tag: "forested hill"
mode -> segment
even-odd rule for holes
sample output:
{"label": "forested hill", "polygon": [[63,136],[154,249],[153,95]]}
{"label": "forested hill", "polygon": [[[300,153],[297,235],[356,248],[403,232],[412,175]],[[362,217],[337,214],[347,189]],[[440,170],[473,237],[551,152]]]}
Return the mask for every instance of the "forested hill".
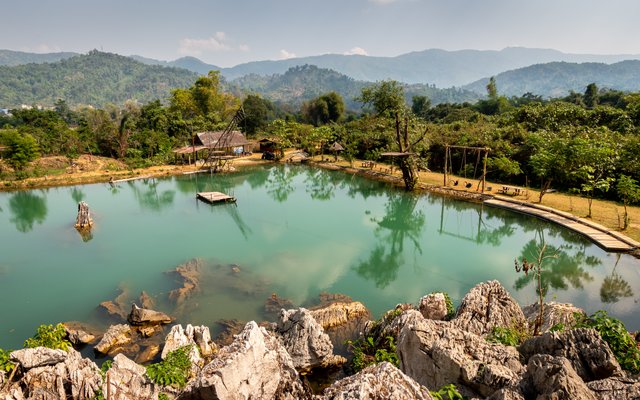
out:
{"label": "forested hill", "polygon": [[[237,94],[249,92],[257,93],[270,100],[280,104],[288,104],[294,106],[298,106],[303,102],[332,91],[339,93],[343,98],[348,109],[359,110],[362,105],[354,99],[361,94],[362,88],[372,84],[372,82],[358,81],[335,71],[310,65],[291,67],[283,74],[276,74],[269,76],[262,76],[253,74],[231,81],[228,85],[231,91]],[[405,86],[405,94],[409,103],[412,97],[417,95],[426,96],[435,104],[446,102],[457,102],[474,101],[482,97],[470,91],[459,89],[438,89],[429,85],[413,84]]]}
{"label": "forested hill", "polygon": [[78,55],[78,53],[67,52],[49,53],[41,54],[0,49],[0,66],[13,66],[34,63],[52,63]]}
{"label": "forested hill", "polygon": [[64,99],[70,105],[84,104],[101,107],[108,103],[121,104],[132,98],[144,103],[157,99],[167,99],[172,89],[192,86],[199,74],[183,69],[143,64],[130,58],[109,53],[98,52],[94,50],[85,55],[79,55],[53,63],[20,65],[12,67],[4,66],[0,67],[0,108],[9,108],[25,104],[53,105],[57,99]]}
{"label": "forested hill", "polygon": [[[613,64],[593,63],[575,63],[557,62],[535,65],[498,74],[495,78],[499,94],[507,96],[521,96],[527,92],[544,97],[554,98],[567,96],[571,91],[578,92],[583,92],[585,87],[591,83],[596,83],[598,87],[626,91],[640,91],[640,60],[629,60]],[[465,86],[463,88],[479,93],[486,93],[486,86],[489,79],[488,77]]]}

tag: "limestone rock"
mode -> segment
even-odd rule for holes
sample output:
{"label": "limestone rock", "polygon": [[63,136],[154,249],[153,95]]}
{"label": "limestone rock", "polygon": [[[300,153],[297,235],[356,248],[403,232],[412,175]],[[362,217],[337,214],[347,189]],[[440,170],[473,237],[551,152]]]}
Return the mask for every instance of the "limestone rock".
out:
{"label": "limestone rock", "polygon": [[225,346],[229,345],[233,342],[236,335],[243,331],[247,321],[242,321],[235,319],[221,319],[216,321],[216,322],[221,328],[215,340],[216,343],[221,346]]}
{"label": "limestone rock", "polygon": [[184,400],[217,399],[273,399],[277,400],[288,399],[311,399],[310,395],[302,384],[292,362],[291,358],[278,339],[252,321],[247,324],[242,332],[237,336],[232,344],[221,349],[213,360],[203,368],[195,379],[190,381],[179,398]]}
{"label": "limestone rock", "polygon": [[139,354],[137,354],[134,361],[141,364],[147,363],[153,360],[160,352],[160,344],[150,344],[143,349]]}
{"label": "limestone rock", "polygon": [[491,332],[492,328],[496,326],[504,327],[519,326],[526,326],[526,320],[520,307],[501,284],[497,280],[493,280],[476,285],[466,294],[461,303],[454,320],[455,325],[460,329],[478,335],[483,336]]}
{"label": "limestone rock", "polygon": [[126,320],[126,313],[123,308],[118,305],[113,301],[104,301],[99,304],[99,307],[107,313],[108,315],[117,317],[119,319]]}
{"label": "limestone rock", "polygon": [[75,321],[64,322],[63,324],[70,342],[75,345],[88,344],[94,342],[96,338],[93,328],[87,327],[82,323]]}
{"label": "limestone rock", "polygon": [[588,382],[587,385],[598,400],[638,399],[640,399],[640,382],[638,378],[632,379],[615,377],[602,380]]}
{"label": "limestone rock", "polygon": [[183,329],[182,325],[174,325],[165,338],[165,343],[162,351],[161,358],[164,360],[169,353],[187,345],[198,345],[201,354],[206,357],[212,355],[217,349],[215,345],[211,340],[209,328],[205,326],[193,326],[189,324]]}
{"label": "limestone rock", "polygon": [[149,309],[153,309],[155,306],[155,300],[151,297],[144,291],[142,291],[139,298],[139,301],[142,307],[142,308]]}
{"label": "limestone rock", "polygon": [[516,385],[524,368],[519,359],[519,354],[515,347],[492,344],[476,334],[459,329],[451,322],[437,321],[425,319],[417,310],[407,310],[400,316],[398,324],[401,328],[396,351],[400,360],[400,368],[403,372],[431,390],[436,390],[449,383],[463,385],[485,397],[504,387]]}
{"label": "limestone rock", "polygon": [[582,379],[586,382],[608,378],[612,376],[623,376],[622,370],[606,342],[603,341],[597,331],[590,329],[583,328],[557,333],[546,333],[540,336],[534,337],[524,342],[519,349],[526,360],[537,354],[544,354],[563,357],[569,360],[573,368]]}
{"label": "limestone rock", "polygon": [[557,357],[541,354],[530,357],[524,379],[528,381],[538,399],[567,399],[596,400],[596,398],[572,367],[570,361],[563,357]]}
{"label": "limestone rock", "polygon": [[142,325],[152,325],[167,324],[172,322],[172,318],[165,313],[153,310],[138,307],[135,303],[132,306],[131,311],[128,317],[128,320],[131,325],[139,326]]}
{"label": "limestone rock", "polygon": [[24,396],[30,399],[64,399],[68,398],[82,400],[94,399],[103,382],[97,366],[92,361],[82,358],[79,352],[71,348],[63,361],[55,364],[31,368],[26,372],[20,381]]}
{"label": "limestone rock", "polygon": [[181,281],[181,287],[180,287],[169,292],[169,298],[175,301],[179,305],[183,304],[186,299],[199,289],[200,271],[203,262],[199,259],[192,259],[183,264],[179,265],[173,272],[179,276]]}
{"label": "limestone rock", "polygon": [[348,302],[350,303],[337,302],[318,308],[310,310],[312,316],[325,330],[346,324],[358,318],[370,318],[370,311],[360,302]]}
{"label": "limestone rock", "polygon": [[286,349],[291,356],[295,368],[302,369],[311,369],[320,366],[325,358],[333,354],[333,346],[328,335],[324,331],[322,327],[313,317],[310,311],[304,308],[300,308],[289,310],[282,310],[279,321],[277,323],[276,332],[282,336],[282,340]]}
{"label": "limestone rock", "polygon": [[373,400],[380,399],[397,400],[412,399],[421,400],[432,399],[432,397],[427,389],[419,384],[388,362],[383,362],[366,368],[355,375],[348,377],[336,382],[325,390],[321,400],[357,400]]}
{"label": "limestone rock", "polygon": [[270,297],[265,300],[264,309],[266,317],[271,320],[275,320],[279,316],[282,309],[287,309],[294,308],[294,304],[288,299],[282,297],[278,297],[276,293],[272,293]]}
{"label": "limestone rock", "polygon": [[419,304],[419,310],[423,316],[427,319],[438,320],[444,320],[448,314],[446,300],[444,293],[432,293],[421,298]]}
{"label": "limestone rock", "polygon": [[23,368],[27,370],[33,368],[57,364],[65,361],[68,355],[66,351],[58,349],[51,349],[44,347],[37,347],[35,348],[27,348],[14,351],[10,353],[10,359],[13,361],[18,363]]}
{"label": "limestone rock", "polygon": [[524,396],[518,391],[510,388],[503,388],[493,393],[487,400],[525,400]]}
{"label": "limestone rock", "polygon": [[[543,311],[543,319],[542,324],[539,330],[540,333],[545,333],[552,327],[558,324],[562,324],[566,327],[571,327],[575,322],[574,313],[584,313],[584,310],[567,303],[562,303],[550,302],[544,304]],[[523,308],[522,310],[528,322],[531,331],[532,331],[539,313],[539,304],[535,303]]]}
{"label": "limestone rock", "polygon": [[109,393],[109,400],[126,400],[149,399],[156,399],[158,395],[159,391],[155,384],[146,376],[146,371],[145,367],[137,364],[122,354],[119,354],[114,357],[111,368],[107,372],[107,378],[102,386],[103,394],[106,398]]}
{"label": "limestone rock", "polygon": [[133,333],[129,325],[123,324],[111,325],[95,348],[99,352],[105,354],[109,354],[121,346],[131,343],[133,339]]}

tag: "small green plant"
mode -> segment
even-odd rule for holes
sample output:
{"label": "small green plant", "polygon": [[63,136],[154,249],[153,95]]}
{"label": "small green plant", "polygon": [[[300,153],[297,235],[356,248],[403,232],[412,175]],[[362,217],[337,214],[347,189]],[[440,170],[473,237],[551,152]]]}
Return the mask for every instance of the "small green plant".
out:
{"label": "small green plant", "polygon": [[170,399],[167,394],[163,393],[160,393],[158,396],[158,400],[170,400]]}
{"label": "small green plant", "polygon": [[37,332],[35,336],[24,341],[24,347],[30,348],[41,347],[45,347],[53,349],[59,349],[67,351],[72,344],[66,339],[67,335],[64,325],[59,322],[56,326],[50,325],[42,325],[37,328]]}
{"label": "small green plant", "polygon": [[640,373],[640,350],[637,346],[635,339],[631,336],[622,322],[610,316],[604,311],[601,310],[588,317],[583,314],[577,313],[575,315],[576,323],[575,328],[592,328],[598,331],[603,340],[607,342],[614,355],[622,368],[634,374]]}
{"label": "small green plant", "polygon": [[393,337],[387,336],[384,341],[380,346],[376,346],[374,338],[369,336],[364,339],[360,339],[355,341],[349,341],[347,342],[349,350],[353,353],[353,358],[351,364],[351,366],[355,372],[357,372],[371,365],[386,361],[392,363],[396,368],[399,364],[399,360],[397,355],[395,342]]}
{"label": "small green plant", "polygon": [[524,342],[530,335],[524,327],[520,327],[514,324],[509,327],[501,327],[497,326],[493,327],[486,340],[492,343],[498,343],[509,346],[517,346]]}
{"label": "small green plant", "polygon": [[8,373],[12,371],[15,367],[15,365],[10,359],[10,351],[6,351],[0,348],[0,371],[6,372]]}
{"label": "small green plant", "polygon": [[549,332],[562,332],[566,330],[566,328],[564,324],[562,323],[555,323],[550,329],[549,327]]}
{"label": "small green plant", "polygon": [[104,377],[109,369],[112,367],[112,360],[107,360],[103,362],[101,366],[101,372],[103,376]]}
{"label": "small green plant", "polygon": [[147,374],[153,382],[163,386],[171,386],[181,388],[185,386],[189,376],[191,366],[191,362],[189,359],[189,353],[191,349],[191,346],[185,346],[174,351],[168,354],[165,360],[161,362],[147,366]]}
{"label": "small green plant", "polygon": [[449,384],[442,387],[437,391],[430,391],[431,396],[436,400],[466,400],[466,397],[462,396],[459,392],[454,384]]}
{"label": "small green plant", "polygon": [[451,298],[447,292],[442,292],[445,298],[445,302],[447,310],[447,314],[445,318],[445,320],[451,320],[455,315],[456,310],[455,309]]}

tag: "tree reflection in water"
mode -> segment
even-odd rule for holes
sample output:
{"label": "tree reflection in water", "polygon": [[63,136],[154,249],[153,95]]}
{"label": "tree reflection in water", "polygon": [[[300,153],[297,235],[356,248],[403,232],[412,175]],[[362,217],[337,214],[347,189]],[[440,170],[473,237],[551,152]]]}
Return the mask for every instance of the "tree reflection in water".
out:
{"label": "tree reflection in water", "polygon": [[159,182],[155,179],[149,178],[151,179],[143,179],[140,183],[136,183],[130,180],[128,183],[135,197],[141,206],[146,209],[157,212],[173,204],[175,194],[175,190],[166,190],[159,192],[158,189]]}
{"label": "tree reflection in water", "polygon": [[72,198],[76,204],[80,202],[85,198],[85,194],[84,193],[81,189],[77,187],[73,187],[72,189],[71,187],[70,193]]}
{"label": "tree reflection in water", "polygon": [[628,297],[632,297],[634,294],[630,284],[620,275],[616,271],[621,255],[617,253],[617,259],[611,274],[604,278],[603,282],[600,289],[600,298],[603,303],[617,303],[621,298]]}
{"label": "tree reflection in water", "polygon": [[361,277],[373,281],[378,288],[384,288],[396,279],[400,267],[404,262],[404,256],[405,240],[413,245],[415,253],[422,253],[419,241],[420,235],[426,220],[425,214],[420,210],[415,209],[419,199],[416,195],[399,192],[391,192],[385,208],[386,212],[382,219],[371,218],[377,225],[374,233],[379,240],[367,260],[358,263],[354,268]]}
{"label": "tree reflection in water", "polygon": [[267,192],[276,202],[283,202],[287,200],[289,195],[295,190],[293,178],[298,175],[302,171],[300,167],[294,167],[286,165],[282,168],[277,166],[270,169],[269,175],[266,181]]}
{"label": "tree reflection in water", "polygon": [[17,230],[24,233],[31,231],[33,228],[35,222],[42,224],[46,218],[48,210],[47,211],[46,197],[37,195],[33,192],[22,191],[14,193],[9,201],[9,209],[13,216],[10,221],[15,224]]}
{"label": "tree reflection in water", "polygon": [[[556,290],[566,290],[571,286],[577,289],[582,289],[584,283],[595,280],[590,273],[585,270],[585,266],[593,268],[601,264],[601,260],[594,256],[586,255],[586,242],[581,240],[579,245],[575,240],[570,241],[565,238],[566,244],[555,246],[545,241],[545,233],[552,236],[562,235],[562,229],[554,227],[546,229],[538,227],[534,238],[523,247],[520,259],[536,260],[542,244],[546,243],[546,254],[556,256],[552,258],[546,258],[541,271],[541,290],[543,295],[547,294],[550,288]],[[536,281],[535,273],[519,276],[513,287],[519,290]],[[539,294],[538,288],[535,292]]]}

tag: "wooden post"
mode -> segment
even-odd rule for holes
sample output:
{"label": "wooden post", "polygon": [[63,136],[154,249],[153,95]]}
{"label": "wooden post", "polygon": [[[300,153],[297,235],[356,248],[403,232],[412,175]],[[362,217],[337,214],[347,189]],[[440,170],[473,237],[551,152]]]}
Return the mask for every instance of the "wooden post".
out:
{"label": "wooden post", "polygon": [[444,174],[444,185],[446,188],[447,184],[447,175],[448,161],[448,157],[449,149],[448,145],[445,145],[445,155]]}
{"label": "wooden post", "polygon": [[487,163],[487,158],[489,150],[490,149],[485,149],[484,153],[483,166],[482,185],[482,191],[483,195],[485,191],[486,173]]}
{"label": "wooden post", "polygon": [[78,212],[75,227],[80,230],[81,229],[90,229],[93,222],[91,218],[88,204],[81,200],[78,205]]}

